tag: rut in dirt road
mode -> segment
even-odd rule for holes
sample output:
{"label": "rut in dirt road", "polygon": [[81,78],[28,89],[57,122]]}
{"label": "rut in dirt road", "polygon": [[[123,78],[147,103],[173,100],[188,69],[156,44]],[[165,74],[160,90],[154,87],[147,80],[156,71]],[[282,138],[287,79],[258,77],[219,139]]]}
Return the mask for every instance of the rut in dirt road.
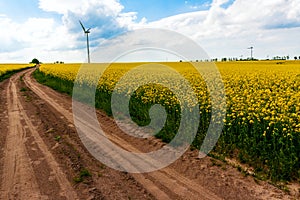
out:
{"label": "rut in dirt road", "polygon": [[[4,148],[3,171],[1,177],[1,188],[0,199],[28,199],[32,200],[39,199],[52,199],[42,191],[44,187],[49,187],[51,191],[58,192],[57,199],[78,199],[76,193],[70,183],[67,179],[52,155],[48,150],[46,145],[40,136],[23,107],[20,100],[21,96],[17,93],[21,89],[17,87],[17,82],[26,71],[25,71],[11,77],[7,88],[7,109],[9,125]],[[28,149],[32,148],[33,144],[37,146],[36,150],[41,156],[41,162],[45,162],[46,166],[50,169],[51,176],[44,178],[39,176],[35,171],[35,166],[33,161],[30,157]],[[34,139],[31,145],[27,145],[30,138]],[[59,184],[51,184],[55,186],[49,186],[51,181]],[[40,179],[44,179],[43,185]]]}
{"label": "rut in dirt road", "polygon": [[[161,170],[149,173],[141,174],[131,174],[135,179],[137,181],[145,187],[155,198],[160,199],[221,199],[217,195],[195,182],[185,177],[181,174],[174,170],[170,168],[166,168]],[[44,100],[55,109],[69,121],[69,123],[73,124],[73,115],[71,111],[65,108],[70,108],[72,104],[71,100],[65,103],[69,105],[61,105],[54,100],[60,98],[53,92],[48,95],[44,90],[39,87],[42,87],[38,84],[31,78],[30,73],[26,73],[24,77],[24,81],[27,86],[42,99]],[[129,151],[141,152],[130,144],[117,136],[112,134],[108,134],[108,138],[112,141],[117,144],[121,147]],[[95,132],[92,127],[85,127],[91,133],[88,137],[93,140],[97,143],[97,141],[102,141],[101,138],[95,138],[93,132]],[[109,120],[104,120],[104,124],[100,124],[106,127],[110,127],[112,122]],[[107,149],[105,150],[107,153],[114,154],[113,149]],[[82,120],[82,126],[84,127],[86,123]]]}

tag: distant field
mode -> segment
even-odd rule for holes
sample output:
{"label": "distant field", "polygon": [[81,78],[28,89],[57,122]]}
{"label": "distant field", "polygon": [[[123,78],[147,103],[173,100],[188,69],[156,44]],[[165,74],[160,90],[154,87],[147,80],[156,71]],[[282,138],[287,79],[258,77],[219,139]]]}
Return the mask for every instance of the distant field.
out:
{"label": "distant field", "polygon": [[0,64],[0,81],[1,81],[6,78],[7,78],[12,74],[23,69],[28,68],[34,66],[31,64]]}
{"label": "distant field", "polygon": [[[253,167],[256,175],[266,176],[274,180],[287,180],[300,178],[300,68],[300,61],[239,61],[235,62],[217,62],[216,64],[222,76],[225,87],[227,110],[223,133],[213,152],[221,156],[232,157]],[[154,104],[159,103],[167,109],[168,117],[165,126],[157,136],[168,142],[175,136],[180,122],[180,103],[171,90],[156,84],[148,84],[136,90],[130,100],[130,110],[133,120],[142,125],[149,124],[149,108]],[[174,69],[189,81],[199,101],[200,119],[198,133],[193,145],[196,149],[200,147],[210,121],[211,111],[211,101],[204,81],[197,71],[188,63],[161,63]],[[35,76],[39,81],[56,89],[67,93],[72,94],[73,82],[81,64],[42,64],[39,70],[35,72]],[[111,95],[116,84],[124,74],[137,66],[146,63],[117,63],[111,65],[97,82],[96,107],[101,108],[111,115],[110,101]],[[155,67],[151,72],[145,72],[143,76],[139,74],[127,84],[122,85],[117,92],[127,94],[127,86],[143,79],[147,76],[159,76],[164,78],[166,82],[172,79],[167,71]],[[80,80],[83,85],[90,85],[96,83],[91,76],[106,65],[100,64],[92,64],[88,73],[82,76]],[[171,83],[180,91],[181,83],[179,79]],[[207,63],[203,62],[192,63],[203,68],[207,67]],[[196,106],[188,103],[184,106]]]}

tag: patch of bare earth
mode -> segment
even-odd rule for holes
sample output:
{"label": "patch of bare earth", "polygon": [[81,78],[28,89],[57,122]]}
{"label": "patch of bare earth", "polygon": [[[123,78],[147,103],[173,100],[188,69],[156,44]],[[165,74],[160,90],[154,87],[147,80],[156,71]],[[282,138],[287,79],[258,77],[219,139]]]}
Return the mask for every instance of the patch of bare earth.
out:
{"label": "patch of bare earth", "polygon": [[[0,167],[1,182],[0,199],[26,199],[25,195],[31,199],[138,199],[266,199],[298,199],[300,194],[296,191],[300,184],[294,184],[290,194],[283,191],[266,182],[256,180],[251,176],[245,176],[231,165],[209,157],[198,159],[198,151],[188,151],[170,166],[155,172],[139,174],[132,174],[116,171],[105,166],[90,155],[79,138],[73,123],[72,106],[72,99],[68,96],[57,92],[36,82],[31,76],[32,70],[27,70],[21,81],[22,72],[8,80],[0,83],[1,102],[0,125],[0,154],[1,158]],[[155,138],[139,139],[130,136],[121,131],[111,118],[99,111],[97,113],[100,122],[109,139],[124,149],[136,152],[147,152],[161,148],[164,144]],[[128,131],[136,131],[127,126]],[[20,168],[26,166],[25,170]]]}
{"label": "patch of bare earth", "polygon": [[0,128],[1,132],[1,161],[0,199],[112,199],[153,199],[152,195],[150,194],[133,179],[129,175],[107,168],[92,158],[81,144],[72,125],[66,120],[62,118],[62,114],[58,112],[46,103],[31,91],[25,84],[21,72],[1,84],[1,124]]}

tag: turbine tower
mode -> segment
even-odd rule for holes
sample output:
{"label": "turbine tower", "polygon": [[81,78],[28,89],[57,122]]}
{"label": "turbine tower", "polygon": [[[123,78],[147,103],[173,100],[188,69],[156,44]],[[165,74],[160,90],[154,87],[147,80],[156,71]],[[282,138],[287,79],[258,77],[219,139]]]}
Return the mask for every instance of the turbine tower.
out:
{"label": "turbine tower", "polygon": [[251,55],[250,59],[253,60],[253,48],[255,47],[252,46],[247,49],[250,49],[251,53]]}
{"label": "turbine tower", "polygon": [[79,19],[79,22],[83,30],[87,37],[87,49],[88,59],[88,63],[90,63],[90,58],[89,43],[89,39],[88,34],[90,33],[90,29],[92,28],[90,28],[86,30],[81,21]]}

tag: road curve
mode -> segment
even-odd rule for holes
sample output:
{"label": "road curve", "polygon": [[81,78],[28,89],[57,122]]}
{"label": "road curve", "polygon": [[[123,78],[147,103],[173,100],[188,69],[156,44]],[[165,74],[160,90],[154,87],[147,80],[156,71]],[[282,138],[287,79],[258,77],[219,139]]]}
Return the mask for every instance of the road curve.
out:
{"label": "road curve", "polygon": [[[172,169],[167,167],[161,170],[149,173],[139,174],[131,174],[135,179],[137,181],[145,187],[152,195],[158,199],[196,199],[194,200],[203,199],[213,199],[215,200],[222,199],[212,192],[195,182],[187,178],[183,175]],[[46,93],[42,86],[35,81],[31,77],[31,73],[26,73],[24,77],[24,81],[27,86],[42,99],[45,101],[55,109],[69,121],[69,123],[74,123],[73,114],[70,109],[65,109],[72,107],[72,101],[65,101],[63,105],[57,102],[56,99],[60,98],[56,92],[52,90],[51,94]],[[115,134],[108,134],[108,138],[112,141],[128,151],[141,152],[133,146]],[[112,120],[105,116],[100,117],[108,118],[100,122],[102,126],[107,127],[111,126]],[[113,130],[116,131],[121,131],[119,130]]]}
{"label": "road curve", "polygon": [[[80,140],[80,135],[75,127],[72,110],[72,99],[47,87],[36,82],[31,74],[36,69],[30,69],[13,75],[10,79],[0,83],[0,182],[0,199],[6,200],[11,199],[21,200],[26,199],[51,199],[60,200],[71,199],[157,199],[161,200],[170,199],[189,199],[193,200],[204,199],[231,199],[242,200],[265,199],[298,199],[299,195],[290,196],[277,188],[265,182],[256,183],[252,176],[244,176],[235,168],[212,158],[197,159],[197,151],[188,151],[170,166],[150,173],[131,174],[117,171],[106,167],[89,153]],[[165,144],[154,138],[139,140],[123,132],[116,124],[113,119],[97,110],[97,116],[102,128],[106,132],[106,137],[116,145],[128,151],[141,153],[156,150]],[[88,106],[83,105],[80,111],[83,117],[79,117],[80,127],[87,130],[90,134],[85,135],[93,144],[102,140],[94,134],[96,130],[93,126],[87,126],[86,120],[94,120],[87,113]],[[88,169],[92,175],[80,183],[75,183],[73,178],[77,178],[82,169]],[[117,154],[114,150],[109,148],[99,149],[100,153]],[[124,123],[124,128],[128,131],[135,132],[134,128]],[[61,141],[54,140],[57,135],[61,136]],[[151,164],[154,160],[148,159],[144,161]],[[119,161],[127,159],[119,155]],[[127,162],[130,166],[135,167],[133,163]]]}

